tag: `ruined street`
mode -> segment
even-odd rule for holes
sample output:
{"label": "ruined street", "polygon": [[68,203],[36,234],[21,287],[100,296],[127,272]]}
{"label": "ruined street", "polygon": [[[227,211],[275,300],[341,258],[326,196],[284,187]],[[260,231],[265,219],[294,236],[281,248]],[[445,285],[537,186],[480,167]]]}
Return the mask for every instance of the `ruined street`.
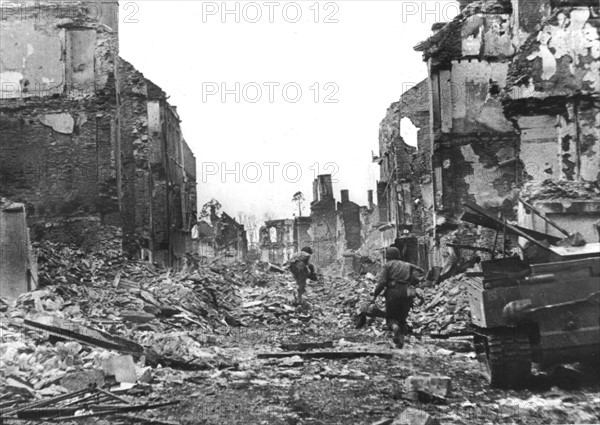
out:
{"label": "ruined street", "polygon": [[[466,277],[461,274],[435,289],[423,288],[423,303],[412,311],[409,322],[415,332],[402,350],[395,348],[381,318],[357,330],[353,316],[368,299],[374,285],[372,275],[340,277],[339,270],[331,270],[310,285],[303,306],[294,306],[294,282],[291,274],[267,263],[221,264],[172,272],[140,262],[123,262],[114,249],[92,256],[74,248],[52,245],[41,250],[40,277],[57,284],[20,296],[15,307],[2,307],[2,423],[50,423],[53,417],[62,416],[61,423],[78,423],[68,417],[89,414],[99,403],[115,407],[109,419],[87,417],[84,423],[211,424],[382,424],[405,418],[397,424],[427,423],[410,415],[410,409],[425,413],[445,424],[498,423],[531,424],[564,423],[596,423],[600,417],[598,369],[582,365],[563,366],[531,376],[525,390],[490,389],[482,367],[475,357],[471,337],[438,338],[446,330],[456,333],[468,326],[467,298],[453,296],[465,286]],[[91,384],[109,389],[119,398],[114,405],[80,393]],[[87,327],[106,331],[105,338],[85,338]],[[127,354],[133,341],[146,347],[143,353]],[[436,385],[413,384],[430,376],[438,377]],[[137,415],[127,414],[127,406],[144,406]],[[106,345],[112,336],[124,338],[131,343],[115,340],[112,349]],[[35,422],[26,421],[28,411],[41,415]],[[34,407],[41,400],[46,400],[45,409]],[[79,406],[67,414],[67,405]],[[153,410],[147,406],[168,404]],[[78,323],[78,328],[69,327],[66,323]],[[116,361],[131,358],[131,363]],[[424,390],[415,396],[413,389]],[[65,406],[63,413],[54,409]]]}
{"label": "ruined street", "polygon": [[600,424],[600,3],[596,0],[266,1],[0,0],[0,424],[128,425],[275,424],[293,425]]}

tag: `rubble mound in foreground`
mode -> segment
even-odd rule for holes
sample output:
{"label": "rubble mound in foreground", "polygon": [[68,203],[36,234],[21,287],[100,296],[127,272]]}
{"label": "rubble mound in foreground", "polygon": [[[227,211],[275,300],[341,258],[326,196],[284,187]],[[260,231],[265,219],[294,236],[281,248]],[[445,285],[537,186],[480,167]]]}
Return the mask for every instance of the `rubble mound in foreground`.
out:
{"label": "rubble mound in foreground", "polygon": [[124,258],[117,249],[91,253],[66,245],[45,242],[38,245],[40,289],[23,294],[11,303],[2,305],[0,316],[2,331],[2,345],[0,349],[0,395],[17,403],[44,396],[58,396],[72,390],[73,374],[79,374],[75,380],[90,379],[97,385],[104,385],[104,374],[99,372],[108,359],[133,354],[138,379],[144,379],[147,364],[200,369],[219,367],[227,360],[211,352],[209,345],[214,341],[214,334],[226,334],[240,322],[234,315],[240,301],[238,291],[249,276],[245,266],[196,268],[175,272],[146,263]]}
{"label": "rubble mound in foreground", "polygon": [[437,285],[423,288],[420,290],[425,302],[416,306],[412,309],[408,320],[413,328],[413,332],[417,334],[436,334],[457,333],[465,331],[469,328],[470,321],[468,287],[468,282],[469,278],[464,274],[460,274],[444,281]]}

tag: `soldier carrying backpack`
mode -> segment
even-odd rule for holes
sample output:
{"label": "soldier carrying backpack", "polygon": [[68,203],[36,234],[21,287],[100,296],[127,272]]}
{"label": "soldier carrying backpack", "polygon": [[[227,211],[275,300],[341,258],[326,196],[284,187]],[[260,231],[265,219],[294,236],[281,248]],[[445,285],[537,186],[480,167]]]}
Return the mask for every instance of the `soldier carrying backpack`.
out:
{"label": "soldier carrying backpack", "polygon": [[386,263],[383,267],[378,279],[379,282],[374,292],[372,300],[373,305],[377,298],[384,290],[387,323],[390,329],[393,333],[393,340],[398,348],[402,348],[404,344],[404,336],[408,333],[406,321],[413,302],[416,292],[414,285],[420,282],[423,278],[424,271],[416,266],[407,262],[401,261],[400,251],[395,247],[391,247],[386,249]]}
{"label": "soldier carrying backpack", "polygon": [[304,247],[299,254],[291,258],[289,268],[295,278],[297,285],[297,295],[296,300],[300,305],[302,302],[302,296],[305,291],[307,278],[308,279],[317,281],[313,264],[309,264],[310,258],[313,253],[312,249],[309,247]]}

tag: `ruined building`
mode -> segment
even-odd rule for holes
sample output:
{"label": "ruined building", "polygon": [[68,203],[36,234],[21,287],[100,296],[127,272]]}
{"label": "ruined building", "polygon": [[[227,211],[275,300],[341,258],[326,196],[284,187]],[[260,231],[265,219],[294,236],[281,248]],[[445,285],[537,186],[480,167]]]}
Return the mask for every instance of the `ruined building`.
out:
{"label": "ruined building", "polygon": [[349,191],[347,190],[340,190],[341,202],[337,202],[337,209],[340,214],[343,224],[345,233],[346,249],[357,250],[361,245],[361,229],[360,210],[360,206],[350,200]]}
{"label": "ruined building", "polygon": [[310,205],[311,211],[311,225],[310,229],[311,241],[311,246],[314,251],[312,261],[321,266],[329,265],[337,259],[340,254],[345,250],[344,231],[343,224],[336,209],[336,202],[333,193],[332,179],[330,175],[319,175],[313,182],[313,200]]}
{"label": "ruined building", "polygon": [[343,258],[345,252],[359,249],[366,239],[365,226],[371,227],[371,219],[374,208],[372,190],[369,194],[369,207],[361,206],[351,201],[348,190],[341,190],[341,201],[337,203],[333,194],[332,175],[319,175],[313,182],[313,200],[311,204],[311,215],[307,217],[296,217],[292,219],[268,220],[260,230],[261,260],[281,264],[286,262],[303,247],[308,246],[314,251],[310,261],[320,267],[326,267]]}
{"label": "ruined building", "polygon": [[[333,193],[332,179],[331,175],[320,175],[313,181],[313,202],[311,202],[311,218],[309,234],[311,239],[309,245],[314,249],[313,260],[316,264],[323,266],[328,265],[343,257],[345,251],[358,249],[364,241],[362,227],[365,217],[361,217],[361,207],[350,200],[349,190],[341,190],[341,202],[336,203]],[[372,192],[370,198],[372,202]]]}
{"label": "ruined building", "polygon": [[[511,2],[485,2],[475,2],[465,7],[461,14],[435,32],[433,36],[414,49],[422,52],[429,69],[430,119],[430,134],[432,158],[433,206],[433,230],[430,246],[431,264],[441,265],[444,236],[462,225],[459,219],[464,202],[471,201],[491,210],[502,211],[511,217],[516,206],[513,190],[517,182],[517,162],[515,156],[517,152],[518,134],[502,111],[501,94],[506,84],[506,76],[511,59],[515,51],[510,34]],[[461,232],[459,243],[475,244],[479,235],[469,232]]]}
{"label": "ruined building", "polygon": [[312,246],[311,228],[312,222],[311,217],[296,217],[293,219],[288,219],[270,220],[266,221],[259,231],[260,241],[261,260],[278,264],[282,264],[286,262],[300,250],[306,246]]}
{"label": "ruined building", "polygon": [[[377,183],[378,215],[381,246],[388,246],[394,243],[397,236],[406,230],[420,237],[422,255],[418,262],[421,267],[428,268],[428,256],[427,252],[428,240],[425,236],[427,231],[431,226],[432,202],[431,155],[429,127],[429,93],[427,81],[422,81],[404,93],[398,102],[392,103],[380,125],[379,136],[379,152],[380,178]],[[417,148],[407,145],[400,134],[402,122],[407,117],[417,128]]]}
{"label": "ruined building", "polygon": [[[391,106],[381,126],[380,137],[381,180],[378,184],[380,219],[389,218],[396,230],[410,229],[426,247],[430,266],[441,266],[443,247],[448,242],[475,244],[488,241],[490,236],[485,229],[477,229],[463,224],[459,219],[464,202],[475,202],[487,209],[547,233],[553,232],[526,214],[518,201],[519,197],[527,198],[572,231],[579,231],[591,240],[597,239],[592,224],[600,209],[598,202],[599,157],[597,148],[600,130],[598,95],[600,50],[598,31],[599,3],[585,0],[558,1],[542,0],[487,1],[461,1],[462,12],[449,23],[433,25],[433,36],[415,47],[423,56],[428,66],[428,78],[403,94],[401,100]],[[399,137],[400,119],[407,117],[418,127],[418,150],[413,152]]]}
{"label": "ruined building", "polygon": [[145,257],[164,264],[177,266],[183,254],[191,248],[190,230],[196,220],[196,194],[195,157],[181,134],[179,117],[175,108],[167,102],[165,93],[118,55],[118,4],[114,2],[61,2],[58,7],[52,4],[28,1],[2,8],[0,86],[0,130],[3,136],[0,145],[1,195],[26,205],[29,225],[33,228],[32,237],[72,242],[92,247],[104,237],[106,228],[116,229],[122,238],[124,253]]}
{"label": "ruined building", "polygon": [[294,244],[298,249],[302,249],[302,247],[309,246],[311,241],[310,231],[311,221],[311,217],[296,217],[294,220]]}
{"label": "ruined building", "polygon": [[282,264],[288,261],[297,251],[297,247],[294,236],[295,224],[294,220],[288,219],[281,219],[279,220],[272,220],[266,221],[259,231],[261,252],[261,260],[273,263]]}
{"label": "ruined building", "polygon": [[240,224],[236,219],[224,212],[217,214],[215,205],[210,207],[210,225],[208,229],[214,256],[218,256],[224,260],[237,261],[244,261],[248,252],[248,246],[247,233],[244,225]]}
{"label": "ruined building", "polygon": [[[580,232],[588,242],[599,241],[594,225],[600,211],[600,143],[600,6],[598,2],[582,1],[568,1],[550,9],[549,17],[539,26],[532,28],[525,17],[515,21],[516,32],[529,34],[509,67],[504,108],[505,113],[520,134],[519,156],[520,178],[525,183],[521,195],[563,227],[572,232]],[[556,230],[532,214],[527,214],[520,204],[519,222],[536,230],[562,237]]]}

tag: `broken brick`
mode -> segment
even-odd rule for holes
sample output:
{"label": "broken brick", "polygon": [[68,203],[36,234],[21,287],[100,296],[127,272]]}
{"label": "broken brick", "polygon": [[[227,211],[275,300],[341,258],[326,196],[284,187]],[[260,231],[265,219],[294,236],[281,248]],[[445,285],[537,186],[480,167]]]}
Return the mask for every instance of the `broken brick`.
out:
{"label": "broken brick", "polygon": [[399,417],[395,419],[392,425],[440,425],[440,423],[437,419],[426,412],[417,409],[411,408],[407,408],[401,413]]}
{"label": "broken brick", "polygon": [[418,392],[422,392],[441,398],[445,398],[450,394],[451,388],[451,378],[439,375],[426,376],[412,375],[405,379],[405,390],[407,398],[414,400],[419,400]]}

